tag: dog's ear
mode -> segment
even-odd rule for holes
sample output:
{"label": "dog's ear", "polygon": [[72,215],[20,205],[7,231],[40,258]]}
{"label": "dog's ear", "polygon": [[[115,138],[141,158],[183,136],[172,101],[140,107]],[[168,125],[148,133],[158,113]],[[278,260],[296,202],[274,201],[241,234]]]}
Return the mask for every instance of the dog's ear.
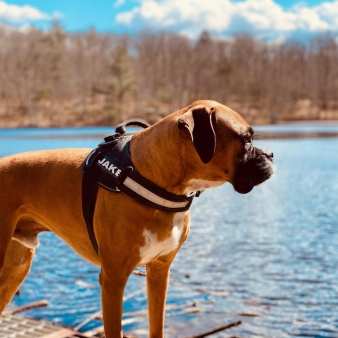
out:
{"label": "dog's ear", "polygon": [[188,112],[181,116],[178,122],[178,127],[181,129],[186,129],[189,131],[192,141],[199,156],[204,163],[210,162],[214,154],[216,145],[216,137],[213,125],[213,116],[214,108],[211,108],[210,114],[204,107],[200,107],[188,111]]}

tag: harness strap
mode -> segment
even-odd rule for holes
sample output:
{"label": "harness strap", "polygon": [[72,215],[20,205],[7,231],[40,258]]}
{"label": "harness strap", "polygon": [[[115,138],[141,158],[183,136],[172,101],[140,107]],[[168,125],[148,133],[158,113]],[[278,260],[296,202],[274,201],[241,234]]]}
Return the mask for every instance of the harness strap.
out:
{"label": "harness strap", "polygon": [[95,235],[94,231],[93,220],[95,209],[96,202],[98,189],[98,185],[96,177],[92,173],[88,173],[82,177],[82,208],[83,216],[85,220],[89,237],[93,247],[96,253],[98,254],[98,246]]}

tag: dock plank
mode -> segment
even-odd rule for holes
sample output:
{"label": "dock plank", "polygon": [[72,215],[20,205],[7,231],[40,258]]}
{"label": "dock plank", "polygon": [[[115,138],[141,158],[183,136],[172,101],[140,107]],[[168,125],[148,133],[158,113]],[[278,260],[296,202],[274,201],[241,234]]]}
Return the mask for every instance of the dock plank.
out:
{"label": "dock plank", "polygon": [[0,317],[0,338],[64,338],[78,338],[89,337],[83,335],[79,333],[66,328],[60,327],[48,322],[40,320],[36,320],[28,318],[11,315],[4,315]]}

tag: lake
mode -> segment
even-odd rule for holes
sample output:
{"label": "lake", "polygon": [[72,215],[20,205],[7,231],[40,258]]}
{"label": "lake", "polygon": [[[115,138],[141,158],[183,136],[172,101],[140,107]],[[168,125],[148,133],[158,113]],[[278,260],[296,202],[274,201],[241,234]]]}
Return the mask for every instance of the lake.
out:
{"label": "lake", "polygon": [[[173,337],[197,334],[238,319],[242,320],[242,325],[209,337],[227,337],[235,335],[239,337],[338,337],[338,138],[319,139],[271,140],[254,141],[256,146],[275,151],[276,173],[272,178],[246,195],[240,195],[228,184],[204,192],[191,206],[192,222],[190,235],[173,264],[167,303],[178,304],[194,301],[202,302],[200,307],[206,312],[191,314],[175,315],[173,310],[166,320],[167,336]],[[73,327],[94,312],[100,310],[100,290],[98,282],[99,269],[87,263],[51,233],[40,234],[40,242],[30,274],[20,288],[21,294],[13,299],[11,306],[18,306],[41,299],[49,299],[49,307],[24,312],[28,316],[45,319],[63,325]],[[0,129],[0,156],[29,150],[68,147],[95,147],[100,141],[97,135],[113,133],[113,128],[67,128],[63,129]],[[124,310],[129,312],[146,308],[146,296],[143,292],[125,302]],[[145,277],[132,275],[125,290],[127,295],[141,288],[145,283]],[[131,330],[140,337],[144,337],[147,321],[124,326],[125,331]],[[98,320],[87,325],[84,330],[101,324]],[[273,131],[274,126],[263,126],[266,131]],[[305,128],[317,129],[312,124]]]}

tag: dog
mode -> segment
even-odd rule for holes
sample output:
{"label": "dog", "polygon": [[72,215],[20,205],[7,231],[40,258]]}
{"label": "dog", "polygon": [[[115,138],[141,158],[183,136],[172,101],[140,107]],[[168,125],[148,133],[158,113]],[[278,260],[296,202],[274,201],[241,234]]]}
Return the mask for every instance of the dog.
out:
{"label": "dog", "polygon": [[[61,149],[54,150],[28,152],[5,157],[0,160],[0,314],[4,309],[28,274],[38,241],[38,234],[43,231],[51,231],[61,238],[81,256],[90,262],[101,267],[99,279],[102,291],[102,303],[105,334],[107,338],[123,337],[121,323],[124,288],[130,275],[136,267],[146,265],[149,323],[149,337],[163,338],[165,303],[171,263],[188,235],[190,226],[190,211],[166,212],[153,209],[136,201],[124,193],[115,193],[100,187],[98,191],[93,221],[95,234],[98,245],[98,256],[91,244],[82,212],[82,165],[89,153],[90,149]],[[254,187],[268,179],[273,174],[273,154],[252,146],[254,131],[238,113],[214,101],[200,100],[168,116],[146,129],[136,132],[130,142],[131,159],[138,173],[169,193],[189,196],[197,191],[221,185],[227,182],[231,183],[236,191],[243,194],[250,192]]]}

